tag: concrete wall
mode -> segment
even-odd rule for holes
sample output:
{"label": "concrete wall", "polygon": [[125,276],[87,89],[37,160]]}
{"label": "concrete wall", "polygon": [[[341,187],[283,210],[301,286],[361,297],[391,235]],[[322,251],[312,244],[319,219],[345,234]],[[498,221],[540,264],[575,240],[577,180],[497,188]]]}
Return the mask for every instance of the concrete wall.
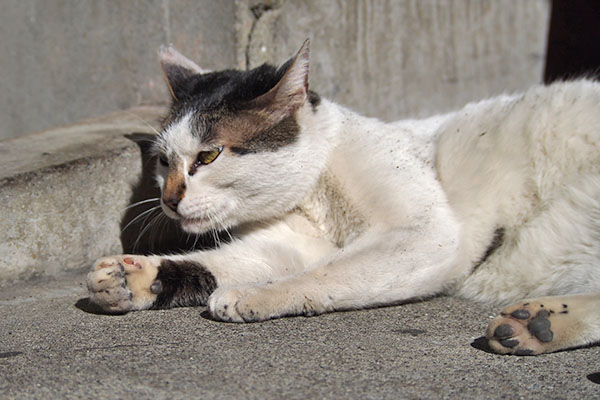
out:
{"label": "concrete wall", "polygon": [[550,4],[544,0],[404,0],[338,1],[314,0],[282,2],[276,17],[264,21],[268,47],[272,48],[275,59],[283,59],[307,37],[313,38],[312,85],[316,91],[369,115],[391,120],[403,117],[424,116],[462,106],[466,102],[506,91],[514,91],[541,81],[544,64]]}
{"label": "concrete wall", "polygon": [[295,52],[306,37],[312,38],[312,87],[320,93],[368,114],[390,120],[405,116],[419,116],[456,107],[470,100],[504,91],[516,90],[540,80],[543,67],[549,11],[549,0],[262,0],[139,0],[117,1],[39,0],[3,0],[0,16],[0,92],[1,138],[8,138],[143,104],[157,104],[167,99],[155,53],[159,45],[171,42],[187,55],[208,69],[254,66],[264,61],[281,62]]}
{"label": "concrete wall", "polygon": [[18,136],[32,131],[46,129],[141,104],[163,102],[168,98],[155,52],[161,44],[174,43],[211,69],[235,64],[235,3],[231,1],[197,0],[138,0],[116,1],[92,0],[3,0],[0,15],[0,74],[0,119],[2,123],[0,138]]}

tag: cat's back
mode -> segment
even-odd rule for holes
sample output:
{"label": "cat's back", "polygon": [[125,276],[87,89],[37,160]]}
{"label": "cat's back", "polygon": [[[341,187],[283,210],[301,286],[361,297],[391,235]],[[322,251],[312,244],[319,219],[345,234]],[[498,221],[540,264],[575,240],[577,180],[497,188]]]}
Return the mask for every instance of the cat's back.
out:
{"label": "cat's back", "polygon": [[436,170],[449,202],[464,226],[465,241],[471,247],[469,251],[475,259],[481,256],[493,238],[498,226],[504,227],[507,234],[533,217],[536,212],[559,193],[566,183],[580,179],[583,175],[600,173],[600,83],[587,80],[570,81],[544,86],[536,86],[521,94],[501,96],[468,105],[455,113],[440,128],[437,138],[435,160]]}
{"label": "cat's back", "polygon": [[551,189],[551,182],[560,182],[573,173],[596,172],[600,167],[600,83],[588,80],[567,81],[545,86],[536,86],[522,94],[501,96],[468,105],[453,115],[440,129],[436,146],[436,167],[441,176],[442,183],[449,188],[462,181],[498,184],[513,180],[521,181],[526,170],[533,182],[542,191]]}

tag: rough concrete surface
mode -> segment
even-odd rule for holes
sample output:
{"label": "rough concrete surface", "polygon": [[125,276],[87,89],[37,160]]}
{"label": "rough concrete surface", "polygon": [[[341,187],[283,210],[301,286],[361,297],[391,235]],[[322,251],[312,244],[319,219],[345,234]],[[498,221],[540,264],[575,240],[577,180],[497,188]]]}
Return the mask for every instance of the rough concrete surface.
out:
{"label": "rough concrete surface", "polygon": [[161,311],[143,311],[120,316],[94,315],[83,310],[88,308],[83,272],[48,281],[16,285],[0,293],[0,399],[76,399],[200,398],[205,399],[569,399],[593,399],[600,393],[598,361],[600,346],[533,357],[500,356],[482,351],[478,340],[490,319],[498,310],[450,298],[437,298],[425,302],[378,309],[330,314],[311,318],[299,317],[242,325],[216,322],[206,318],[202,308],[185,308]]}
{"label": "rough concrete surface", "polygon": [[[119,112],[77,124],[0,142],[0,256],[0,283],[19,278],[28,278],[37,274],[53,275],[62,270],[77,268],[103,255],[122,251],[120,225],[127,206],[131,203],[141,179],[144,160],[134,134],[151,135],[158,126],[158,120],[165,110],[159,107],[142,107],[125,112]],[[151,164],[145,170],[152,170]]]}

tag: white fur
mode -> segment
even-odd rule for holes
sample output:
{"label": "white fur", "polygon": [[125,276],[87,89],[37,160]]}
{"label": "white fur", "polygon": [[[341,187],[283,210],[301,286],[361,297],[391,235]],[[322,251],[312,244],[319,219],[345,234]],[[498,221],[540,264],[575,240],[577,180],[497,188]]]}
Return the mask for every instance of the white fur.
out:
{"label": "white fur", "polygon": [[[273,151],[237,156],[225,150],[215,162],[186,177],[187,191],[178,208],[182,218],[192,221],[183,227],[196,234],[214,227],[237,229],[235,241],[213,250],[168,258],[196,260],[213,273],[219,286],[209,300],[209,308],[214,317],[238,321],[257,320],[292,314],[309,314],[399,302],[448,291],[477,301],[505,303],[528,297],[599,292],[600,225],[600,84],[585,80],[534,88],[521,95],[503,96],[471,104],[456,112],[423,120],[409,120],[388,124],[362,116],[324,99],[315,111],[306,103],[295,114],[302,131],[296,142]],[[189,164],[203,145],[193,141],[186,117],[163,134],[165,151],[174,151]],[[504,244],[478,266],[499,227],[504,229]],[[600,326],[599,307],[589,307],[587,326]],[[600,332],[587,332],[584,340],[600,339]]]}
{"label": "white fur", "polygon": [[[228,251],[259,234],[265,242],[287,242],[280,232],[268,237],[274,223],[289,226],[287,221],[295,214],[308,221],[312,234],[336,249],[319,262],[302,267],[310,271],[339,262],[355,264],[356,256],[368,248],[378,248],[378,254],[367,254],[368,258],[380,259],[381,264],[355,265],[362,273],[366,267],[372,275],[399,275],[404,280],[423,282],[424,287],[417,289],[386,283],[405,295],[391,295],[396,300],[439,292],[446,283],[453,282],[463,295],[486,301],[508,301],[533,293],[548,279],[532,273],[536,258],[551,257],[540,268],[546,275],[549,267],[567,268],[561,258],[593,268],[590,261],[597,261],[598,225],[598,194],[600,187],[598,148],[600,117],[596,110],[599,103],[600,89],[596,83],[581,81],[533,89],[525,95],[505,96],[468,105],[461,111],[420,121],[412,120],[388,124],[361,116],[323,99],[315,114],[307,104],[296,114],[303,130],[298,141],[277,151],[238,156],[224,152],[215,163],[204,167],[186,181],[188,189],[180,206],[181,214],[194,218],[212,215],[218,218],[219,227],[233,227],[255,221],[267,221],[270,228],[261,228],[265,222],[256,223],[240,241],[224,247]],[[496,227],[505,227],[508,242],[518,240],[518,248],[542,247],[535,253],[521,254],[527,258],[504,264],[499,258],[509,259],[515,245],[508,246],[492,256],[467,280],[472,268],[490,243]],[[186,160],[192,160],[202,145],[193,145],[187,118],[183,118],[179,126],[170,127],[165,135],[166,146]],[[497,267],[518,271],[527,267],[526,279],[512,279],[509,285],[493,274]],[[571,283],[561,282],[561,293],[598,288],[599,282],[576,280]],[[587,253],[559,251],[555,243],[545,252],[542,245],[553,236],[553,242],[579,246],[590,245]],[[553,224],[557,227],[540,227],[541,233],[524,234],[543,224]],[[305,258],[310,249],[295,249]],[[565,231],[573,226],[581,235]],[[281,262],[271,260],[275,270]],[[490,276],[488,280],[475,278],[480,275]],[[306,236],[302,228],[295,235]],[[441,274],[443,282],[433,284]],[[345,274],[351,274],[350,268],[344,266]]]}

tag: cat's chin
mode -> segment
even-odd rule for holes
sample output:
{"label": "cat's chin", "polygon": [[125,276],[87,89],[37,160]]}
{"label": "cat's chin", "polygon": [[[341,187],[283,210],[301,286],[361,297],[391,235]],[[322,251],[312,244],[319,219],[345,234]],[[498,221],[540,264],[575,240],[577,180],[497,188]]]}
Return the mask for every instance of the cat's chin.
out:
{"label": "cat's chin", "polygon": [[185,218],[179,219],[180,224],[183,230],[189,233],[199,234],[211,230],[211,223],[208,218],[204,217],[205,218]]}

